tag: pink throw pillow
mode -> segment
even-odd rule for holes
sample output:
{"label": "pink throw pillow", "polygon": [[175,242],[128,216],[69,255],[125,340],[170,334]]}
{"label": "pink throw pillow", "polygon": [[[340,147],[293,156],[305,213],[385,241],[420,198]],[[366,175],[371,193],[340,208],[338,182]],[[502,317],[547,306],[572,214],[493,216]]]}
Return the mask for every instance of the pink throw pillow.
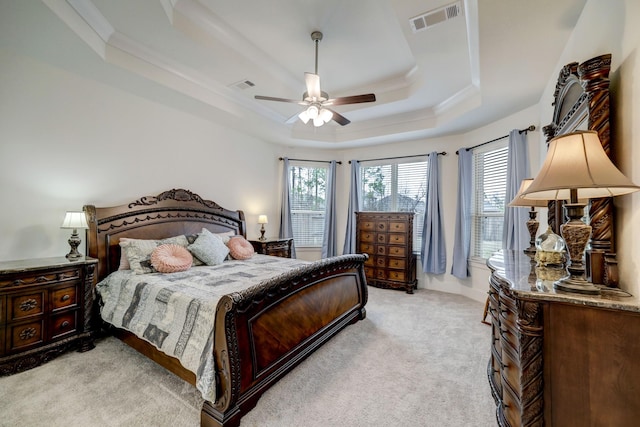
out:
{"label": "pink throw pillow", "polygon": [[244,260],[252,257],[255,252],[253,247],[251,243],[241,236],[236,236],[231,238],[227,244],[231,256],[235,259],[240,260]]}
{"label": "pink throw pillow", "polygon": [[193,260],[191,253],[184,247],[176,244],[163,244],[154,249],[151,255],[151,264],[158,272],[167,273],[179,272],[187,270],[191,267]]}

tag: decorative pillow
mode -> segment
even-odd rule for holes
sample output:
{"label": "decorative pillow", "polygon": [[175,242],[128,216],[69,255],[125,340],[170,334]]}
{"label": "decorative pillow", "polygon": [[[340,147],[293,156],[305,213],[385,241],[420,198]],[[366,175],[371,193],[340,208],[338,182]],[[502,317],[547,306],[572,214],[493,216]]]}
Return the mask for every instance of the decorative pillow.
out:
{"label": "decorative pillow", "polygon": [[121,249],[120,262],[118,270],[131,270],[130,265],[128,260],[125,255],[124,251],[121,244],[123,242],[132,239],[126,238],[121,238],[119,242],[120,242]]}
{"label": "decorative pillow", "polygon": [[187,246],[187,249],[196,257],[207,265],[218,265],[222,263],[229,253],[229,249],[223,242],[222,238],[204,228],[203,229],[193,244]]}
{"label": "decorative pillow", "polygon": [[248,241],[242,236],[236,236],[231,238],[227,244],[231,255],[233,259],[242,260],[251,258],[255,252],[252,244]]}
{"label": "decorative pillow", "polygon": [[170,273],[188,270],[192,264],[193,258],[191,254],[185,247],[174,244],[163,244],[156,247],[151,254],[151,264],[158,272],[165,273]]}
{"label": "decorative pillow", "polygon": [[150,260],[153,250],[158,246],[164,244],[176,244],[185,247],[189,246],[185,235],[181,235],[165,239],[159,240],[127,239],[120,239],[119,243],[130,265],[130,269],[137,274],[145,274],[155,272]]}

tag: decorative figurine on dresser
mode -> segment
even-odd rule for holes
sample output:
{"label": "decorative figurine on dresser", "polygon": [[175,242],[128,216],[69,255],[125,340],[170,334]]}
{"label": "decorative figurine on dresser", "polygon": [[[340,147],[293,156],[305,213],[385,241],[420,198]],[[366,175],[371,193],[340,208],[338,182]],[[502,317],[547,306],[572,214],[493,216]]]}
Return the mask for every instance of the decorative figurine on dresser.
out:
{"label": "decorative figurine on dresser", "polygon": [[416,256],[413,252],[413,226],[414,212],[356,212],[357,223],[356,227],[357,243],[358,252],[368,254],[369,258],[365,263],[365,273],[368,285],[384,288],[402,289],[411,294],[417,285],[416,274]]}
{"label": "decorative figurine on dresser", "polygon": [[93,281],[97,260],[81,256],[79,257],[60,257],[0,262],[0,376],[9,375],[35,367],[55,357],[65,351],[77,348],[81,351],[88,351],[94,347],[91,335],[91,317],[93,302]]}

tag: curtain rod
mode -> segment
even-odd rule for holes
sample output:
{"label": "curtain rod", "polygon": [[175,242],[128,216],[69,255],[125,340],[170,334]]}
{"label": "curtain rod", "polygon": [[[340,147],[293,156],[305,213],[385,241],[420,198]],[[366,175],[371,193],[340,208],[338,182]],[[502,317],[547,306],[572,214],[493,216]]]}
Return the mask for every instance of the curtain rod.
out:
{"label": "curtain rod", "polygon": [[[298,161],[318,162],[327,163],[331,163],[331,161],[321,160],[315,160],[303,159],[289,158],[289,160]],[[279,157],[280,162],[281,161],[285,159],[283,157]],[[342,164],[342,162],[340,161],[336,161],[337,164]]]}
{"label": "curtain rod", "polygon": [[[359,162],[373,161],[384,160],[388,160],[405,158],[418,157],[422,157],[427,156],[431,153],[426,153],[428,154],[421,154],[413,155],[401,156],[382,158],[371,159],[361,160],[356,160]],[[441,155],[445,155],[448,153],[444,151],[443,152],[439,152],[436,154]],[[348,162],[351,163],[351,161]]]}
{"label": "curtain rod", "polygon": [[[506,135],[499,137],[483,143],[470,147],[465,148],[466,151],[483,146],[490,143],[509,137],[509,135]],[[531,125],[527,128],[519,130],[519,133],[525,133],[530,131],[534,131],[536,129],[534,125]],[[458,156],[459,150],[455,152]]]}

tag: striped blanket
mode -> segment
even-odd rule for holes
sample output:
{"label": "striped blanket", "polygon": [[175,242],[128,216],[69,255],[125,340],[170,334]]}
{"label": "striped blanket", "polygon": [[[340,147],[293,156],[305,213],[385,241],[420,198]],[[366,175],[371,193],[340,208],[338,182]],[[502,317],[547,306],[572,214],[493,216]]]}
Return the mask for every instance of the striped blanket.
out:
{"label": "striped blanket", "polygon": [[215,401],[215,375],[213,353],[213,338],[214,316],[217,303],[223,295],[242,290],[309,263],[305,261],[256,254],[248,260],[228,260],[219,265],[193,267],[186,271],[168,274],[156,273],[137,275],[130,270],[116,271],[97,284],[97,291],[102,301],[101,316],[108,323],[131,332],[152,344],[161,351],[180,360],[181,364],[196,375],[196,386],[206,400]]}

